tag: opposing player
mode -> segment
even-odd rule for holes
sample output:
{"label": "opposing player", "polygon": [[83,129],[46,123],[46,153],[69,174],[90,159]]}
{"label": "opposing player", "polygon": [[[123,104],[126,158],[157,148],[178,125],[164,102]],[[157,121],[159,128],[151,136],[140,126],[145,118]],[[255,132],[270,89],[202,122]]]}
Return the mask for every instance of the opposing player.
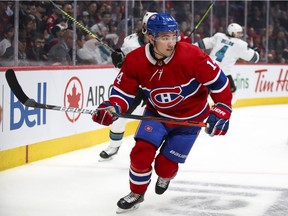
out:
{"label": "opposing player", "polygon": [[[184,120],[205,121],[210,125],[205,130],[210,136],[219,135],[225,135],[229,127],[229,121],[232,110],[231,105],[232,95],[230,88],[229,81],[217,64],[213,62],[209,56],[196,46],[186,43],[179,43],[179,29],[178,24],[170,14],[155,14],[148,19],[147,28],[149,43],[128,53],[116,79],[108,101],[101,103],[92,117],[93,121],[107,126],[113,123],[116,119],[112,113],[125,113],[131,106],[140,85],[148,99],[144,116],[159,116],[177,120]],[[130,154],[130,162],[129,179],[131,192],[119,200],[117,204],[119,213],[135,209],[144,201],[144,196],[152,177],[152,163],[158,177],[155,187],[156,194],[163,194],[167,189],[171,180],[177,175],[179,163],[184,163],[190,151],[200,132],[201,127],[182,126],[142,120],[139,125],[135,137],[135,144]],[[210,108],[208,101],[208,91],[215,104]]]}
{"label": "opposing player", "polygon": [[198,42],[194,44],[198,46],[203,50],[207,49],[211,49],[210,53],[210,57],[219,65],[229,79],[232,92],[235,92],[237,88],[234,82],[232,74],[233,70],[232,70],[235,63],[240,59],[251,62],[256,63],[259,61],[259,53],[251,48],[249,48],[247,43],[241,39],[243,36],[243,29],[238,23],[232,23],[228,25],[226,34],[219,32],[210,37],[205,38]]}
{"label": "opposing player", "polygon": [[[145,35],[147,31],[146,27],[147,21],[151,15],[156,14],[155,12],[146,12],[142,20],[142,29],[138,32],[130,35],[125,38],[122,46],[120,50],[113,52],[111,56],[113,64],[117,68],[121,68],[126,55],[133,50],[147,43],[149,39]],[[119,119],[114,122],[110,128],[110,134],[109,132],[110,141],[109,146],[104,150],[100,154],[100,161],[105,160],[112,159],[112,156],[118,153],[118,151],[123,141],[123,138],[127,121],[126,119]],[[145,104],[147,99],[143,92],[141,88],[139,88],[136,96],[133,103],[130,107],[127,113],[131,114],[140,104]]]}

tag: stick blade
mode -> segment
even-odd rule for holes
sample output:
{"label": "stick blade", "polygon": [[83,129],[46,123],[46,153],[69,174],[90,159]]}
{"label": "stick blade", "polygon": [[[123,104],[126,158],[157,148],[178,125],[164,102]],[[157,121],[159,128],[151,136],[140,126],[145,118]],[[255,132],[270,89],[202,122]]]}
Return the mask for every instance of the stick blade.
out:
{"label": "stick blade", "polygon": [[27,95],[23,92],[22,88],[19,83],[16,77],[15,73],[13,69],[9,69],[5,72],[5,76],[7,81],[10,88],[14,94],[22,104],[26,104],[24,103],[29,99]]}

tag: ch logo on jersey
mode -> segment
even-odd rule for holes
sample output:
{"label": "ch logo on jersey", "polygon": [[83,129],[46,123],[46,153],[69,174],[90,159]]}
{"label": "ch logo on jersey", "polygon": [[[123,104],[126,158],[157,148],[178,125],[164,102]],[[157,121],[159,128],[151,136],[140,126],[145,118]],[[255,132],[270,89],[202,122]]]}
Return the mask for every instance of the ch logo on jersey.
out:
{"label": "ch logo on jersey", "polygon": [[181,87],[177,86],[179,87],[173,87],[159,88],[155,89],[150,92],[150,97],[154,105],[162,109],[167,109],[175,106],[184,100],[184,96],[180,95],[182,92],[182,91]]}

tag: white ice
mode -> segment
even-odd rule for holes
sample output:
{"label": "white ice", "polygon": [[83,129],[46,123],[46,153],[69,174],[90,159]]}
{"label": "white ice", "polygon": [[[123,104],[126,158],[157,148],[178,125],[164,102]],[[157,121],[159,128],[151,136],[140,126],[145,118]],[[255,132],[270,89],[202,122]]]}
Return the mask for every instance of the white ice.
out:
{"label": "white ice", "polygon": [[[288,216],[288,105],[269,105],[234,109],[230,124],[230,130],[226,136],[218,137],[210,137],[202,130],[185,164],[181,165],[178,174],[170,184],[169,189],[162,195],[155,195],[154,187],[157,176],[153,173],[151,182],[145,196],[145,200],[136,211],[125,213],[126,215],[141,216],[261,216]],[[109,162],[98,162],[100,151],[106,147],[108,143],[58,156],[19,167],[0,172],[0,216],[109,216],[116,215],[116,204],[119,199],[129,193],[128,171],[129,165],[129,153],[134,143],[132,135],[126,139],[117,156]]]}

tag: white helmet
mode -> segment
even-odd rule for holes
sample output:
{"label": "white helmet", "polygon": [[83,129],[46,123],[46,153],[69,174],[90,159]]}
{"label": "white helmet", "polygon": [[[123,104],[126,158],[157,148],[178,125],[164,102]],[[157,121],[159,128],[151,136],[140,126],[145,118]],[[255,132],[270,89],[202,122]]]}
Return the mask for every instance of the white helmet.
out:
{"label": "white helmet", "polygon": [[144,16],[143,15],[142,24],[142,33],[145,34],[147,33],[147,28],[146,28],[148,20],[152,15],[157,14],[156,12],[146,12]]}
{"label": "white helmet", "polygon": [[241,33],[243,32],[243,28],[238,24],[236,23],[232,23],[228,25],[227,30],[228,35],[232,36],[233,37],[234,37],[238,34],[236,33]]}

